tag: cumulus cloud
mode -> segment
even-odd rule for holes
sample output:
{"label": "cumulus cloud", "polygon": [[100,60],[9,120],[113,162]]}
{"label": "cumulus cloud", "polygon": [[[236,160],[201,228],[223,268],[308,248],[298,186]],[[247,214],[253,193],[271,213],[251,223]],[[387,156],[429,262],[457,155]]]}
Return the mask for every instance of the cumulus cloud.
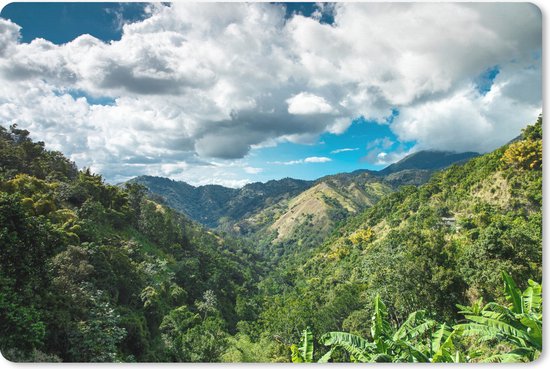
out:
{"label": "cumulus cloud", "polygon": [[302,92],[286,100],[288,104],[288,112],[291,114],[305,115],[310,114],[324,114],[333,112],[334,110],[331,106],[323,97],[308,93]]}
{"label": "cumulus cloud", "polygon": [[0,57],[4,56],[11,52],[14,47],[17,43],[19,36],[20,27],[13,23],[6,20],[0,18]]}
{"label": "cumulus cloud", "polygon": [[[523,3],[341,3],[320,7],[312,18],[296,14],[286,20],[284,5],[263,3],[213,4],[177,3],[167,6],[159,3],[147,7],[147,19],[124,24],[121,40],[107,43],[85,34],[61,46],[41,39],[21,44],[18,25],[0,18],[0,118],[3,124],[17,123],[31,131],[34,137],[69,155],[78,165],[95,168],[112,181],[140,174],[170,175],[196,183],[211,180],[211,173],[234,184],[243,182],[226,169],[208,164],[213,157],[230,162],[243,160],[254,148],[286,142],[312,143],[323,133],[343,134],[358,116],[388,125],[400,140],[416,142],[418,148],[488,151],[516,136],[524,125],[534,120],[541,110],[541,14],[534,5]],[[475,86],[478,75],[495,66],[500,70],[486,95]],[[376,146],[370,160],[387,161],[394,154],[381,146]],[[333,25],[320,21],[326,13],[335,18]],[[112,102],[108,105],[93,103],[102,99]],[[400,113],[389,122],[395,108]]]}

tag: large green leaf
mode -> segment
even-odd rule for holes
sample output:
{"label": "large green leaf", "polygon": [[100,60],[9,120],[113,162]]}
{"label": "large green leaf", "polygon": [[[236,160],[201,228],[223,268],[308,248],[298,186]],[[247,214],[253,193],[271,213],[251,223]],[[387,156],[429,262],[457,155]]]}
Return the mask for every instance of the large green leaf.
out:
{"label": "large green leaf", "polygon": [[309,363],[313,362],[313,336],[312,332],[308,326],[302,333],[302,335],[299,348],[298,349],[302,357],[303,361]]}
{"label": "large green leaf", "polygon": [[441,324],[439,329],[433,334],[431,341],[432,351],[435,352],[439,351],[440,347],[441,347],[442,343],[444,343],[451,333],[449,328],[448,327],[444,322],[443,324]]}
{"label": "large green leaf", "polygon": [[343,332],[329,332],[321,337],[320,342],[327,346],[332,346],[332,348],[341,347],[356,358],[359,361],[366,362],[370,361],[368,353],[376,349],[376,346],[359,336]]}
{"label": "large green leaf", "polygon": [[458,330],[452,331],[448,330],[444,323],[439,331],[443,331],[438,336],[442,338],[446,337],[442,344],[440,339],[440,342],[439,346],[432,357],[432,362],[455,362],[460,361],[460,355],[457,355],[453,341],[454,336],[460,331]]}
{"label": "large green leaf", "polygon": [[290,347],[291,353],[291,359],[293,363],[303,363],[304,361],[302,356],[296,344],[292,344]]}
{"label": "large green leaf", "polygon": [[519,314],[523,312],[523,301],[521,293],[519,289],[510,275],[503,271],[502,274],[504,281],[505,287],[505,291],[507,298],[512,304],[512,311]]}
{"label": "large green leaf", "polygon": [[512,342],[522,346],[526,345],[525,341],[530,341],[530,338],[526,331],[521,330],[506,322],[494,318],[483,316],[464,316],[469,320],[475,323],[473,325],[472,323],[455,326],[456,327],[461,326],[464,330],[463,334],[467,334],[470,332],[478,333],[486,338],[492,338],[501,337],[506,338]]}
{"label": "large green leaf", "polygon": [[510,353],[507,353],[503,354],[496,354],[488,357],[482,360],[482,362],[489,363],[514,363],[521,362],[525,361],[523,356],[518,354]]}
{"label": "large green leaf", "polygon": [[406,337],[409,339],[414,339],[418,337],[423,335],[434,327],[437,323],[432,320],[425,320],[425,311],[417,311],[410,314],[406,321],[400,326],[393,336],[393,341],[397,341]]}
{"label": "large green leaf", "polygon": [[318,360],[318,363],[327,363],[330,359],[332,355],[334,348],[332,348]]}
{"label": "large green leaf", "polygon": [[374,300],[374,310],[372,318],[372,322],[371,331],[373,339],[376,340],[387,337],[391,334],[391,328],[390,324],[387,320],[387,309],[385,305],[381,300],[379,295],[377,295]]}
{"label": "large green leaf", "polygon": [[[403,340],[395,341],[395,345],[401,348],[400,352],[401,350],[405,355],[403,356],[408,357],[413,357],[415,362],[428,362],[430,361],[428,356],[423,352],[408,342]],[[408,361],[414,361],[412,360],[405,360]]]}
{"label": "large green leaf", "polygon": [[520,319],[520,322],[525,326],[529,328],[527,333],[529,336],[529,340],[532,345],[539,350],[542,350],[542,321],[533,316],[523,314]]}
{"label": "large green leaf", "polygon": [[542,286],[539,284],[531,280],[528,280],[529,286],[523,293],[523,300],[524,312],[529,313],[541,312],[542,300]]}

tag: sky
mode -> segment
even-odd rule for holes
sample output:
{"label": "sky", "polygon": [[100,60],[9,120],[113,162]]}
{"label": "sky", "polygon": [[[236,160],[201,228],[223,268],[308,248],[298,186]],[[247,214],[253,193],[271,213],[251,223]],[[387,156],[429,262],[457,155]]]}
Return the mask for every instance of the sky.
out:
{"label": "sky", "polygon": [[47,148],[63,152],[80,167],[88,167],[111,183],[118,183],[139,175],[163,176],[197,185],[214,184],[236,187],[252,182],[289,177],[313,180],[324,175],[361,169],[380,169],[417,150],[436,150],[488,152],[513,139],[542,112],[541,62],[542,48],[542,23],[540,9],[529,3],[54,3],[11,3],[0,11],[0,125],[15,124],[30,131],[33,139],[44,141]]}

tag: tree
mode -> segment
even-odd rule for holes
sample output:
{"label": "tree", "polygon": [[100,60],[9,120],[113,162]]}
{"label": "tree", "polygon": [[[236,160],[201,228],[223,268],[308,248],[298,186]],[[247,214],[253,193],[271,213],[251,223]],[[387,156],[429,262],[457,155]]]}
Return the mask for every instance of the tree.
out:
{"label": "tree", "polygon": [[227,348],[227,334],[224,328],[224,321],[220,318],[211,316],[201,320],[198,314],[193,314],[186,306],[182,306],[171,311],[163,320],[160,327],[164,344],[173,359],[180,362],[215,362],[220,360],[220,357]]}
{"label": "tree", "polygon": [[216,312],[217,310],[216,305],[217,307],[217,300],[215,295],[213,291],[212,290],[208,290],[204,292],[202,301],[197,301],[195,304],[197,308],[200,312],[204,313],[205,320],[209,312]]}
{"label": "tree", "polygon": [[101,291],[93,291],[91,286],[86,284],[82,284],[83,295],[87,295],[88,301],[87,317],[83,320],[74,323],[74,327],[69,336],[70,345],[71,361],[88,362],[106,362],[121,361],[118,350],[119,343],[123,340],[127,333],[125,329],[120,327],[120,317],[111,306],[105,294]]}

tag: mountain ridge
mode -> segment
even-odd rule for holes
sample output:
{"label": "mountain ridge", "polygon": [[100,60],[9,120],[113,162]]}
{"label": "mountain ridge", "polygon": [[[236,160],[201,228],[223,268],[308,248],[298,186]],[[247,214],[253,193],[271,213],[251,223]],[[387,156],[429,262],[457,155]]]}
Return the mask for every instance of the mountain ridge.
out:
{"label": "mountain ridge", "polygon": [[412,185],[418,185],[426,182],[433,172],[453,164],[463,162],[480,154],[471,152],[461,153],[446,151],[425,150],[413,153],[379,171],[364,169],[327,175],[314,180],[306,180],[287,177],[277,180],[271,180],[264,182],[254,182],[247,184],[240,188],[233,188],[214,184],[194,186],[185,182],[157,176],[139,176],[127,181],[131,183],[139,183],[145,186],[152,194],[159,195],[170,206],[209,227],[215,227],[219,225],[219,220],[225,216],[235,220],[243,217],[263,207],[268,206],[285,198],[295,196],[322,182],[337,180],[347,185],[363,176],[371,176],[394,188],[405,184]]}
{"label": "mountain ridge", "polygon": [[237,237],[244,237],[252,240],[263,253],[271,256],[274,260],[291,252],[297,247],[310,248],[319,243],[334,230],[338,223],[361,212],[377,203],[383,197],[405,185],[419,186],[427,181],[435,171],[477,155],[473,153],[458,153],[439,151],[421,151],[410,155],[380,171],[364,169],[348,173],[340,173],[323,176],[315,180],[302,180],[290,178],[250,183],[238,189],[215,185],[193,186],[184,182],[160,177],[147,176],[137,177],[129,182],[143,184],[157,201],[162,202],[186,215],[209,228],[223,231]]}

